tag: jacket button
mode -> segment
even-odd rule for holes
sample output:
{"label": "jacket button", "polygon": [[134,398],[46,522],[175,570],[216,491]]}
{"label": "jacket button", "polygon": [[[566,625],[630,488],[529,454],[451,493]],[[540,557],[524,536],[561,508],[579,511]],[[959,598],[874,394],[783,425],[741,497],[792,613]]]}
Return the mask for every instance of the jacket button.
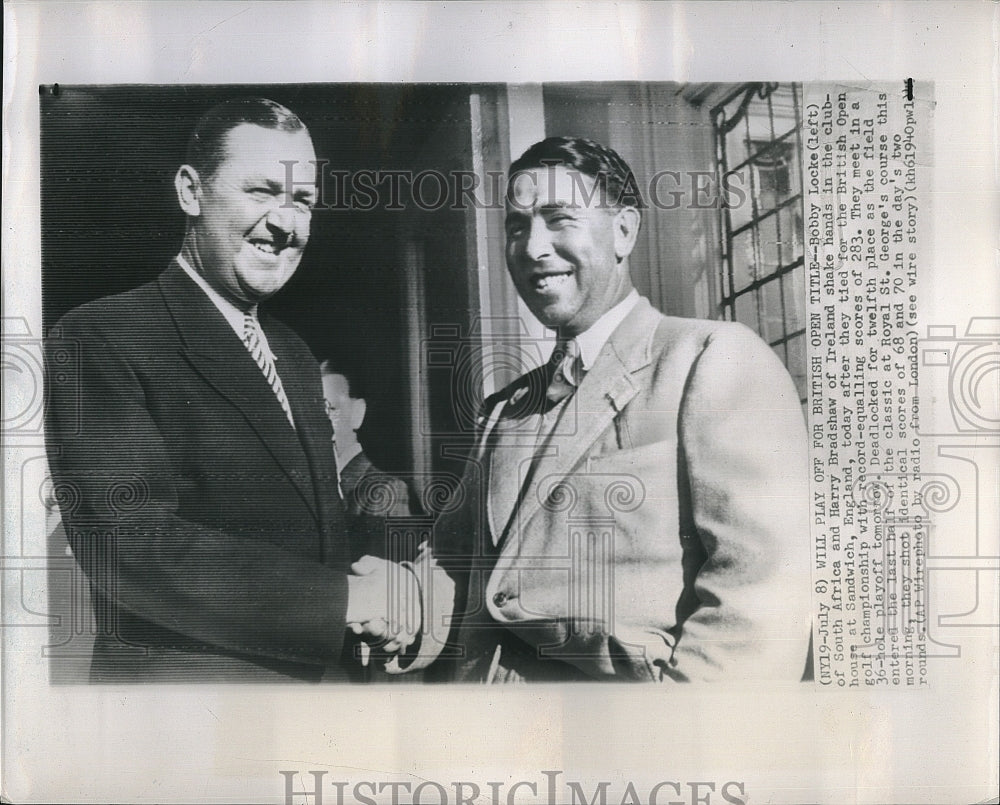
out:
{"label": "jacket button", "polygon": [[493,597],[493,602],[495,606],[499,608],[504,606],[508,599],[508,596],[502,592],[497,592]]}

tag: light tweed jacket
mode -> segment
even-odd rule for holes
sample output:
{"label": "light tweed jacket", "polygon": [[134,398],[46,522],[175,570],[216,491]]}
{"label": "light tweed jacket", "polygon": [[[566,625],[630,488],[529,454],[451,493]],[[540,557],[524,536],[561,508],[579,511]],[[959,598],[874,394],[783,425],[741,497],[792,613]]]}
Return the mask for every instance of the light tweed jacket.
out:
{"label": "light tweed jacket", "polygon": [[[782,363],[756,335],[740,324],[664,317],[643,298],[611,336],[567,406],[545,454],[532,466],[506,466],[492,456],[497,432],[544,383],[543,369],[534,370],[487,401],[478,444],[469,462],[457,505],[437,521],[432,548],[415,564],[425,586],[425,627],[419,654],[409,667],[435,666],[449,678],[465,681],[598,680],[710,681],[799,680],[806,660],[810,618],[810,539],[808,519],[806,437],[798,395]],[[491,495],[490,472],[523,472],[524,490],[519,503]]]}

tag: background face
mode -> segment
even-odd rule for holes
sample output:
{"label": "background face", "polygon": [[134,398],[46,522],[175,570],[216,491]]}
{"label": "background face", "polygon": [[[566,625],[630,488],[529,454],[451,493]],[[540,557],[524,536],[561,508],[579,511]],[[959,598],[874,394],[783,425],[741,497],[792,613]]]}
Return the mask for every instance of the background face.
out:
{"label": "background face", "polygon": [[595,179],[561,164],[525,173],[514,182],[506,220],[506,256],[508,269],[519,294],[533,314],[546,326],[571,336],[583,332],[627,293],[630,287],[626,264],[617,260],[615,234],[616,210],[600,203],[600,193],[594,193]]}
{"label": "background face", "polygon": [[[200,212],[192,221],[196,257],[208,281],[224,295],[243,302],[256,303],[279,291],[296,271],[309,238],[311,207],[315,202],[315,155],[310,137],[305,130],[287,132],[244,123],[228,132],[225,144],[225,157],[211,177],[201,177]],[[294,185],[288,183],[288,161],[292,161],[291,174]]]}
{"label": "background face", "polygon": [[323,375],[322,382],[327,414],[333,428],[335,441],[342,447],[357,440],[356,430],[362,425],[359,419],[363,418],[363,410],[364,400],[354,399],[349,396],[349,386],[345,377],[340,374],[332,373]]}

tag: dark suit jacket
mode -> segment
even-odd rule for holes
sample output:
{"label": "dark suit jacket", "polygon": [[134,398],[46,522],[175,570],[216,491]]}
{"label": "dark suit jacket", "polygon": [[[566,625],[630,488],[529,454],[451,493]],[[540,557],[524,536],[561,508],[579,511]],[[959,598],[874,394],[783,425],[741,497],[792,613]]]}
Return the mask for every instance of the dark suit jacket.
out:
{"label": "dark suit jacket", "polygon": [[348,554],[318,370],[309,349],[290,329],[261,311],[260,316],[296,421],[294,431],[261,372],[219,310],[175,262],[157,280],[123,294],[89,303],[67,314],[49,336],[47,359],[51,377],[68,355],[78,354],[80,384],[50,382],[47,414],[48,454],[67,534],[77,559],[91,581],[98,628],[91,673],[93,681],[261,681],[299,678],[339,677],[345,629]]}
{"label": "dark suit jacket", "polygon": [[387,545],[386,518],[404,518],[418,516],[422,513],[414,495],[405,481],[381,470],[372,463],[365,453],[361,452],[354,456],[341,470],[340,477],[352,547],[352,560],[367,554],[399,561],[412,559],[413,555],[389,556],[396,551]]}
{"label": "dark suit jacket", "polygon": [[[508,464],[489,446],[495,434],[533,407],[522,402],[545,391],[544,367],[527,374],[487,401],[479,444],[463,481],[464,505],[440,517],[434,528],[434,550],[416,563],[425,586],[434,592],[424,607],[430,629],[411,668],[424,667],[440,653],[455,658],[451,676],[470,681],[609,679],[672,681],[799,681],[806,660],[810,617],[810,551],[806,435],[798,395],[782,363],[757,336],[740,324],[664,317],[642,299],[611,336],[566,407],[546,453],[534,464]],[[490,472],[520,473],[521,502],[496,499],[489,481]]]}

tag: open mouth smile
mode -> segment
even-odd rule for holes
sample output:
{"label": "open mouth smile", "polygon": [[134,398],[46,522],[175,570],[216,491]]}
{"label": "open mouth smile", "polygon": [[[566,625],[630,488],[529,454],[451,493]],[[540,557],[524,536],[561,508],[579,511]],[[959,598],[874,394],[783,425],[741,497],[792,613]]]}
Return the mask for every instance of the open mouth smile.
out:
{"label": "open mouth smile", "polygon": [[546,272],[533,275],[530,279],[530,283],[532,288],[537,291],[543,291],[555,288],[566,282],[573,273],[572,269],[559,272]]}
{"label": "open mouth smile", "polygon": [[263,254],[272,255],[277,254],[279,250],[273,242],[266,240],[253,238],[248,241],[254,249]]}

